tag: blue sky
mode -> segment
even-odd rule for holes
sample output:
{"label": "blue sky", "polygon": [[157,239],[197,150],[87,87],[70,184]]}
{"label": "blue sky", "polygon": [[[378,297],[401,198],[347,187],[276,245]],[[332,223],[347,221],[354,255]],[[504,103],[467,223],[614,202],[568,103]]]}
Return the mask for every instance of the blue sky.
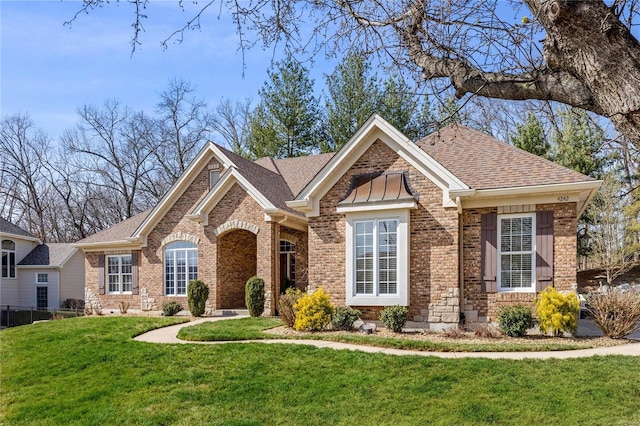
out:
{"label": "blue sky", "polygon": [[[78,122],[76,109],[83,104],[99,105],[108,99],[116,99],[133,109],[152,113],[159,97],[171,78],[187,80],[195,87],[198,96],[205,99],[212,110],[223,97],[238,101],[250,96],[256,103],[259,89],[267,78],[267,71],[273,59],[281,59],[280,53],[255,47],[245,53],[244,78],[242,58],[235,29],[228,16],[217,17],[217,10],[206,14],[200,31],[189,31],[182,44],[172,44],[164,51],[160,43],[172,32],[193,16],[189,11],[182,12],[175,1],[153,1],[145,12],[150,17],[144,22],[145,32],[141,35],[142,43],[131,56],[131,46],[133,11],[129,3],[116,3],[79,17],[71,27],[63,26],[81,6],[81,2],[49,0],[33,1],[1,0],[0,5],[0,112],[2,116],[28,113],[36,126],[55,139]],[[324,74],[330,73],[336,65],[319,59],[310,71],[318,89],[324,86]],[[193,8],[192,2],[185,1],[185,6]]]}

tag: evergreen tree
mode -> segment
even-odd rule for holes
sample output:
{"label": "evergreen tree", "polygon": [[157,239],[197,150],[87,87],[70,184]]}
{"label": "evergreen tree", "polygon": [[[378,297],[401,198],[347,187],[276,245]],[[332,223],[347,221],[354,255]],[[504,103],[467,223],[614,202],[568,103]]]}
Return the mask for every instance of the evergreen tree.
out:
{"label": "evergreen tree", "polygon": [[585,111],[577,108],[570,108],[558,112],[560,120],[560,126],[553,131],[553,138],[554,146],[552,152],[553,160],[562,165],[589,176],[597,177],[602,175],[606,160],[600,153],[601,148],[605,141],[604,130],[590,119]]}
{"label": "evergreen tree", "polygon": [[413,123],[413,117],[416,112],[418,105],[417,99],[411,92],[410,88],[396,75],[391,75],[383,83],[380,98],[380,104],[377,112],[386,120],[402,132],[411,139],[414,137],[409,132]]}
{"label": "evergreen tree", "polygon": [[542,122],[536,118],[533,114],[528,114],[524,123],[516,125],[516,132],[510,134],[511,143],[516,147],[544,158],[549,159],[550,155],[551,146],[546,137],[545,134]]}
{"label": "evergreen tree", "polygon": [[265,82],[259,93],[261,98],[260,102],[249,119],[249,133],[248,137],[250,156],[257,158],[264,156],[279,158],[293,157],[312,153],[318,144],[321,126],[321,113],[318,100],[313,94],[313,82],[308,75],[308,71],[290,57],[277,65],[276,71],[269,71],[269,81]]}
{"label": "evergreen tree", "polygon": [[329,94],[327,102],[327,127],[328,139],[326,143],[321,146],[323,152],[336,151],[346,143],[353,135],[377,109],[379,104],[380,94],[376,77],[371,75],[371,66],[363,53],[356,51],[351,51],[345,57],[342,63],[337,66],[333,73],[326,78],[326,83]]}

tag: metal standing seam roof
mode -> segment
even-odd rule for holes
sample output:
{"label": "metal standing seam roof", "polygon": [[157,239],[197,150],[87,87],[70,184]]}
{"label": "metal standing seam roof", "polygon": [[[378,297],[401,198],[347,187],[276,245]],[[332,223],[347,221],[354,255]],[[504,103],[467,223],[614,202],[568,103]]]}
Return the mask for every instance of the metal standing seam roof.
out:
{"label": "metal standing seam roof", "polygon": [[351,190],[345,199],[340,202],[339,205],[344,205],[377,202],[397,201],[406,200],[415,200],[416,198],[409,188],[407,174],[404,172],[392,172],[394,173],[371,174],[354,176],[352,179]]}

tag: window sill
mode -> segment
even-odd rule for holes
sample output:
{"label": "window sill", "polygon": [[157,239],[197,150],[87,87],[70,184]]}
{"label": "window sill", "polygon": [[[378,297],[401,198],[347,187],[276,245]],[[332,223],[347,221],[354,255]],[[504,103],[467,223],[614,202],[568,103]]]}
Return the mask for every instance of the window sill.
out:
{"label": "window sill", "polygon": [[131,295],[134,293],[130,292],[107,292],[107,295]]}
{"label": "window sill", "polygon": [[357,295],[352,297],[347,296],[346,301],[347,306],[394,306],[392,305],[409,306],[408,298],[401,295],[380,296],[366,295]]}

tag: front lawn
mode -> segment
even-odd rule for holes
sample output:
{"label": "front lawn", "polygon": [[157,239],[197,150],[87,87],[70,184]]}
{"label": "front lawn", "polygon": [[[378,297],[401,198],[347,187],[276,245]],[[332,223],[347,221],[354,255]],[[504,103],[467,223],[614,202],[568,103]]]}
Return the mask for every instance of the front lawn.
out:
{"label": "front lawn", "polygon": [[451,352],[510,352],[551,351],[585,349],[593,347],[588,339],[580,341],[559,339],[532,338],[523,340],[509,339],[505,340],[491,339],[487,342],[467,342],[455,339],[451,341],[438,341],[430,339],[428,335],[423,339],[402,338],[411,334],[405,333],[396,337],[388,337],[341,332],[308,333],[285,335],[277,335],[262,331],[282,325],[282,321],[275,318],[245,318],[236,320],[228,321],[207,322],[181,329],[178,335],[180,339],[191,341],[227,341],[273,339],[303,339],[322,340],[408,350]]}
{"label": "front lawn", "polygon": [[640,424],[640,357],[611,356],[569,360],[528,360],[524,361],[473,359],[448,360],[430,357],[392,356],[291,345],[266,345],[258,343],[217,345],[156,344],[133,341],[131,337],[149,329],[180,321],[171,318],[124,317],[92,317],[47,322],[0,331],[0,424],[15,425],[200,425],[206,425],[443,424],[561,424],[565,425]]}

